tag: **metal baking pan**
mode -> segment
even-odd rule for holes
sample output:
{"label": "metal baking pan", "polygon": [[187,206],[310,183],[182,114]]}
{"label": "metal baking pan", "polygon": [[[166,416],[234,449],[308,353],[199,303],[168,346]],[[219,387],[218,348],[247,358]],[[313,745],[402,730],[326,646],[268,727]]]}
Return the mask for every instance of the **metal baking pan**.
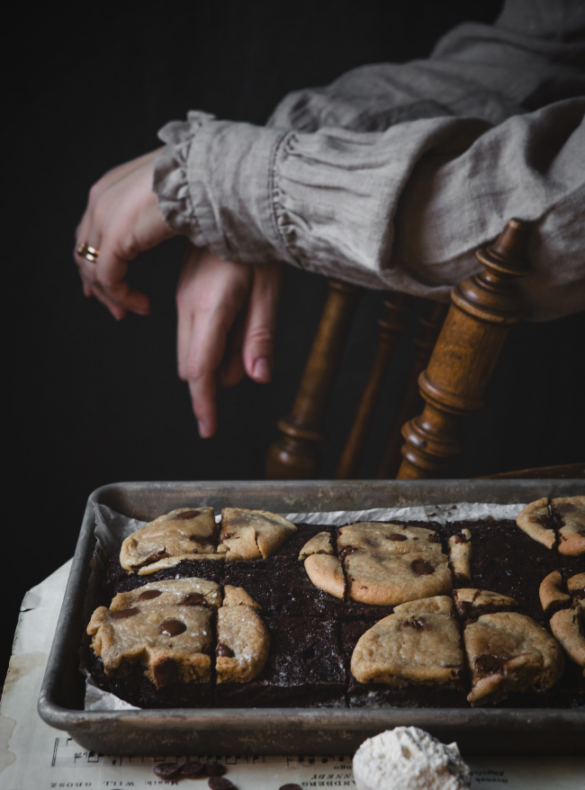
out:
{"label": "metal baking pan", "polygon": [[440,480],[436,481],[174,482],[112,484],[96,490],[89,498],[38,705],[39,715],[51,726],[67,731],[82,747],[100,753],[141,755],[218,754],[351,754],[365,738],[397,725],[421,727],[447,743],[456,740],[464,754],[496,754],[585,755],[585,709],[500,709],[496,708],[450,709],[391,708],[383,709],[183,709],[93,712],[83,711],[84,683],[78,670],[80,642],[86,625],[84,613],[91,559],[95,544],[93,502],[102,503],[128,516],[148,520],[173,508],[186,505],[239,506],[283,512],[354,510],[378,507],[465,502],[509,503],[528,502],[543,496],[567,496],[585,493],[584,480],[512,480],[492,481]]}

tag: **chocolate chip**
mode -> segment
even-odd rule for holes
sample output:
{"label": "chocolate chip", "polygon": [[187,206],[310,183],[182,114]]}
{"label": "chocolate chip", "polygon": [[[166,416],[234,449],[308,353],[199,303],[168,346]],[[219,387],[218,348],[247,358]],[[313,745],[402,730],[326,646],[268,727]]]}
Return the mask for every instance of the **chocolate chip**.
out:
{"label": "chocolate chip", "polygon": [[184,512],[173,517],[173,520],[187,520],[192,519],[200,515],[200,511],[196,510],[189,510]]}
{"label": "chocolate chip", "polygon": [[358,552],[358,548],[351,546],[341,547],[338,553],[340,560],[344,560],[348,556],[357,552]]}
{"label": "chocolate chip", "polygon": [[185,594],[178,603],[178,605],[193,606],[207,606],[207,601],[204,595],[200,593],[194,592]]}
{"label": "chocolate chip", "polygon": [[475,661],[475,667],[478,674],[482,676],[486,676],[500,672],[505,664],[509,660],[509,656],[501,656],[486,654],[477,657]]}
{"label": "chocolate chip", "polygon": [[162,591],[154,589],[145,591],[139,595],[138,599],[139,601],[146,600],[150,600],[155,598],[161,595]]}
{"label": "chocolate chip", "polygon": [[202,763],[198,761],[184,763],[181,769],[181,775],[182,777],[194,779],[200,776],[203,772],[204,767]]}
{"label": "chocolate chip", "polygon": [[140,608],[134,607],[110,612],[111,618],[117,620],[125,619],[140,614]]}
{"label": "chocolate chip", "polygon": [[301,786],[297,784],[293,783],[289,783],[280,787],[279,790],[303,790]]}
{"label": "chocolate chip", "polygon": [[181,772],[181,766],[175,763],[161,763],[154,766],[154,773],[159,777],[165,779],[171,779],[177,777]]}
{"label": "chocolate chip", "polygon": [[204,764],[203,769],[204,774],[209,777],[219,777],[223,776],[226,772],[226,768],[223,764],[215,762],[208,762]]}
{"label": "chocolate chip", "polygon": [[427,561],[419,558],[412,561],[411,565],[412,571],[418,575],[428,575],[434,573],[434,567]]}
{"label": "chocolate chip", "polygon": [[163,621],[160,625],[160,632],[167,636],[173,637],[178,635],[186,631],[186,625],[180,620],[171,619]]}
{"label": "chocolate chip", "polygon": [[438,543],[440,540],[438,535],[436,534],[438,533],[432,533],[432,534],[428,536],[428,542]]}
{"label": "chocolate chip", "polygon": [[230,790],[235,787],[232,782],[224,777],[218,776],[214,776],[208,780],[208,785],[211,790]]}
{"label": "chocolate chip", "polygon": [[231,658],[235,655],[232,649],[222,643],[218,643],[216,650],[216,655],[219,657],[226,657]]}
{"label": "chocolate chip", "polygon": [[177,663],[171,658],[166,658],[153,665],[153,671],[157,686],[164,686],[179,681],[179,671]]}
{"label": "chocolate chip", "polygon": [[404,627],[409,627],[415,630],[427,630],[428,628],[427,622],[422,618],[414,618],[411,620],[409,620],[404,623]]}
{"label": "chocolate chip", "polygon": [[576,506],[570,503],[564,503],[557,505],[553,506],[556,511],[560,514],[564,514],[573,512],[577,510]]}
{"label": "chocolate chip", "polygon": [[392,533],[389,537],[388,535],[388,540],[397,541],[405,541],[409,538],[408,537],[404,535],[396,533]]}

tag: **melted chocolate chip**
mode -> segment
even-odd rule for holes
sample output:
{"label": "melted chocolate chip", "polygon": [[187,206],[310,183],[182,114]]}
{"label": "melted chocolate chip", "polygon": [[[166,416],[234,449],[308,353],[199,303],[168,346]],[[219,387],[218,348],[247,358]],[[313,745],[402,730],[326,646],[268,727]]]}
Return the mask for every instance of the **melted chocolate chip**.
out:
{"label": "melted chocolate chip", "polygon": [[339,559],[343,561],[346,557],[359,551],[357,548],[352,546],[346,546],[340,548],[338,553]]}
{"label": "melted chocolate chip", "polygon": [[562,503],[564,504],[555,505],[554,510],[560,514],[564,514],[574,512],[577,510],[576,506],[570,503]]}
{"label": "melted chocolate chip", "polygon": [[187,520],[192,519],[200,515],[200,511],[196,510],[189,510],[184,512],[173,517],[173,520]]}
{"label": "melted chocolate chip", "polygon": [[154,589],[145,591],[139,595],[138,599],[139,601],[146,600],[150,600],[155,598],[161,595],[162,591]]}
{"label": "melted chocolate chip", "polygon": [[184,595],[179,601],[178,605],[193,606],[207,606],[207,601],[204,595],[200,593],[196,592],[192,592]]}
{"label": "melted chocolate chip", "polygon": [[415,630],[427,630],[428,628],[427,622],[422,618],[414,618],[411,620],[409,620],[404,623],[403,626],[412,628]]}
{"label": "melted chocolate chip", "polygon": [[509,659],[509,656],[500,656],[485,654],[477,657],[475,661],[475,668],[478,674],[482,676],[485,676],[501,672],[502,668]]}
{"label": "melted chocolate chip", "polygon": [[160,625],[160,632],[166,636],[173,637],[178,635],[186,631],[186,625],[180,620],[171,619],[163,621]]}
{"label": "melted chocolate chip", "polygon": [[216,650],[216,655],[219,657],[226,657],[231,658],[235,655],[232,649],[222,643],[218,643]]}
{"label": "melted chocolate chip", "polygon": [[428,575],[434,573],[434,567],[427,561],[419,558],[411,561],[411,567],[414,573],[418,575]]}
{"label": "melted chocolate chip", "polygon": [[156,776],[165,779],[171,779],[177,777],[181,772],[181,766],[175,763],[160,763],[162,764],[155,765],[153,769]]}
{"label": "melted chocolate chip", "polygon": [[194,779],[200,776],[203,772],[204,767],[202,763],[197,761],[183,763],[181,770],[181,775],[182,777]]}
{"label": "melted chocolate chip", "polygon": [[388,535],[388,540],[397,541],[405,541],[409,538],[405,535],[404,535],[396,533],[392,533],[389,537]]}
{"label": "melted chocolate chip", "polygon": [[140,614],[140,609],[136,607],[115,611],[110,612],[111,618],[117,620],[125,619]]}
{"label": "melted chocolate chip", "polygon": [[220,776],[214,776],[208,780],[208,785],[211,790],[232,790],[234,786],[232,782],[224,777]]}
{"label": "melted chocolate chip", "polygon": [[223,776],[226,772],[226,768],[223,764],[216,762],[208,762],[203,765],[203,771],[206,776],[211,777],[219,777]]}
{"label": "melted chocolate chip", "polygon": [[171,658],[166,658],[153,665],[153,671],[157,685],[162,686],[177,682],[179,679],[179,671],[177,663]]}

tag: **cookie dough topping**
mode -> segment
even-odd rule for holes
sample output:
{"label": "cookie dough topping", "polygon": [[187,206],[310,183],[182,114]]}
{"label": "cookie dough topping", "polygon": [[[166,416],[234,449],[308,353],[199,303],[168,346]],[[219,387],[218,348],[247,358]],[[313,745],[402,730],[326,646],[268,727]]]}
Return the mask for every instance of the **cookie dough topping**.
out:
{"label": "cookie dough topping", "polygon": [[92,647],[96,655],[101,657],[106,674],[124,673],[129,664],[144,664],[146,676],[159,688],[174,682],[209,682],[211,674],[212,613],[221,603],[221,591],[216,583],[202,579],[181,579],[161,581],[145,585],[129,592],[121,593],[114,598],[109,608],[99,607],[93,614],[86,632],[92,637]]}
{"label": "cookie dough topping", "polygon": [[[160,568],[176,564],[184,559],[191,559],[199,555],[207,556],[216,552],[216,528],[213,508],[209,507],[195,508],[179,508],[159,517],[130,535],[123,543],[120,554],[120,565],[129,572],[142,571],[149,573]],[[161,566],[160,561],[167,561]],[[151,567],[159,562],[156,568]]]}
{"label": "cookie dough topping", "polygon": [[343,600],[345,596],[345,579],[341,562],[337,557],[326,554],[312,554],[305,559],[304,566],[307,574],[312,583],[318,588],[327,592],[335,597]]}
{"label": "cookie dough topping", "polygon": [[257,611],[260,607],[248,594],[244,589],[228,586],[223,607],[218,611],[216,659],[216,675],[217,683],[245,683],[251,681],[262,671],[268,657],[270,641],[268,631]]}
{"label": "cookie dough topping", "polygon": [[349,597],[357,602],[376,605],[394,605],[421,598],[450,593],[452,586],[452,580],[447,557],[443,552],[437,533],[430,529],[372,522],[366,522],[341,528],[338,543],[338,554],[343,560],[349,583]]}
{"label": "cookie dough topping", "polygon": [[360,746],[353,759],[353,772],[357,790],[385,790],[391,788],[406,790],[465,790],[471,786],[470,770],[461,757],[456,743],[445,745],[424,731],[415,727],[396,727],[367,740]]}
{"label": "cookie dough topping", "polygon": [[551,507],[557,521],[560,525],[559,530],[559,542],[558,549],[559,553],[570,556],[579,556],[585,553],[585,496],[552,498]]}
{"label": "cookie dough topping", "polygon": [[562,578],[559,571],[553,571],[544,578],[539,587],[539,597],[544,613],[550,612],[553,607],[557,607],[570,601],[570,595],[566,593],[562,590]]}
{"label": "cookie dough topping", "polygon": [[270,556],[290,537],[297,531],[296,526],[285,518],[267,511],[236,508],[224,508],[222,512],[222,524],[218,552],[225,554],[226,560],[246,560],[265,559]]}
{"label": "cookie dough topping", "polygon": [[453,591],[453,596],[457,612],[462,619],[467,619],[476,618],[483,614],[492,612],[512,609],[516,608],[517,604],[516,600],[512,598],[499,593],[486,590],[470,588],[460,588]]}
{"label": "cookie dough topping", "polygon": [[302,548],[298,558],[300,560],[304,560],[309,556],[314,554],[333,555],[334,551],[330,533],[326,531],[319,533],[311,538]]}
{"label": "cookie dough topping", "polygon": [[552,617],[550,623],[551,629],[555,637],[559,641],[569,658],[578,665],[583,668],[585,677],[585,601],[578,599],[572,609],[564,609],[555,613]]}
{"label": "cookie dough topping", "polygon": [[567,591],[576,599],[585,599],[585,572],[574,575],[567,580]]}
{"label": "cookie dough topping", "polygon": [[551,526],[551,518],[548,498],[542,498],[529,504],[521,511],[516,520],[517,525],[530,537],[550,549],[554,547],[556,540],[556,535],[554,530]]}
{"label": "cookie dough topping", "polygon": [[425,599],[398,606],[393,614],[381,620],[361,636],[353,652],[351,662],[351,672],[360,683],[381,683],[396,687],[412,684],[423,684],[460,687],[463,673],[463,657],[458,626],[451,614],[452,602],[446,595]]}
{"label": "cookie dough topping", "polygon": [[460,535],[454,535],[449,538],[449,560],[455,578],[460,581],[471,581],[471,558],[472,554],[471,541],[471,533],[469,529],[463,528]]}
{"label": "cookie dough topping", "polygon": [[464,639],[468,665],[471,673],[472,687],[467,699],[473,706],[498,701],[506,698],[511,691],[518,692],[547,689],[553,686],[560,678],[564,669],[564,657],[557,642],[545,629],[528,616],[509,612],[481,615],[478,620],[465,628]]}

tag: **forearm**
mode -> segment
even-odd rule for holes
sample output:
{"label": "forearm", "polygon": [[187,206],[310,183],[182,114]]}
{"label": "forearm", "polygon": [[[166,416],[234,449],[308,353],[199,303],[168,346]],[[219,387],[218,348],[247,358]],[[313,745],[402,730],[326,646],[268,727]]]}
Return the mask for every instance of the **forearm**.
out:
{"label": "forearm", "polygon": [[415,294],[439,297],[446,295],[452,286],[479,267],[473,250],[496,236],[507,220],[514,216],[536,223],[531,253],[536,275],[525,279],[529,302],[527,309],[535,318],[547,318],[580,309],[585,264],[582,254],[585,198],[584,133],[583,118],[585,99],[558,103],[535,113],[518,116],[494,128],[479,119],[442,118],[395,125],[383,133],[361,133],[331,129],[308,134],[216,121],[193,113],[193,125],[201,128],[182,127],[183,140],[171,147],[182,151],[185,182],[172,181],[177,169],[160,160],[155,180],[161,208],[172,228],[186,233],[197,246],[207,246],[223,258],[244,262],[265,263],[278,260],[371,287],[396,289]]}

